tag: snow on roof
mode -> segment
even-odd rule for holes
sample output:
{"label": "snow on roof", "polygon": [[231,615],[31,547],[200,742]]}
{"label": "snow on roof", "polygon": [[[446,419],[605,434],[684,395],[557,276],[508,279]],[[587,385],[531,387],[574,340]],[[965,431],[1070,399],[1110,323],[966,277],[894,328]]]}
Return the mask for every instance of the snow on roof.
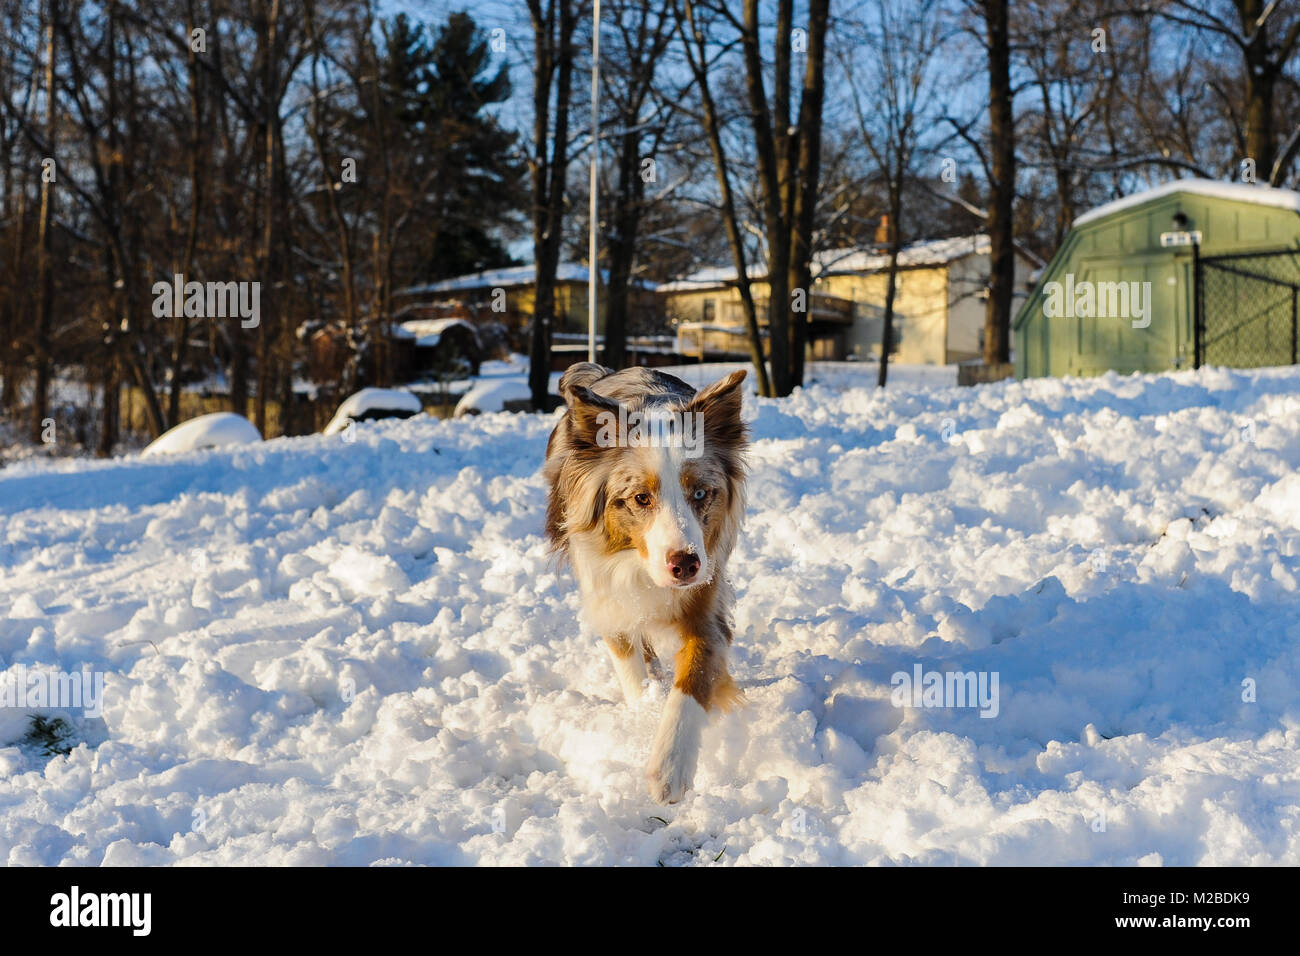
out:
{"label": "snow on roof", "polygon": [[[535,266],[529,265],[482,271],[423,285],[398,290],[397,295],[409,295],[451,292],[500,287],[504,288],[528,285],[535,281]],[[576,263],[561,263],[557,269],[557,281],[586,283],[590,280],[587,266]],[[638,279],[634,284],[647,289],[654,289],[654,283]],[[608,281],[608,273],[604,269],[601,276],[601,281]]]}
{"label": "snow on roof", "polygon": [[[987,255],[992,247],[987,234],[970,235],[918,241],[904,246],[899,255],[899,266],[905,268],[942,265],[970,255]],[[813,268],[817,276],[880,272],[888,267],[889,257],[870,248],[850,247],[814,253]],[[715,287],[735,282],[737,273],[734,267],[710,267],[673,282],[659,284],[658,292],[682,292]],[[766,267],[756,265],[748,271],[751,279],[766,279]]]}
{"label": "snow on roof", "polygon": [[683,321],[678,324],[677,329],[679,338],[683,332],[710,332],[743,335],[748,335],[747,330],[743,327],[691,321]]}
{"label": "snow on roof", "polygon": [[1171,181],[1154,188],[1129,195],[1097,207],[1077,217],[1072,225],[1077,227],[1117,212],[1178,193],[1186,193],[1284,208],[1300,213],[1300,193],[1266,186],[1241,183],[1232,183],[1201,179],[1181,179]]}
{"label": "snow on roof", "polygon": [[176,454],[212,448],[261,442],[262,438],[256,427],[244,417],[232,412],[219,412],[200,416],[181,423],[163,434],[144,449],[142,455],[148,457],[159,455]]}
{"label": "snow on roof", "polygon": [[438,345],[441,335],[449,328],[456,326],[461,326],[476,334],[473,326],[468,322],[459,318],[442,318],[440,319],[425,319],[404,321],[398,327],[405,336],[414,338],[417,347],[433,347]]}
{"label": "snow on roof", "polygon": [[[985,233],[913,242],[903,247],[899,255],[899,266],[906,267],[941,265],[971,255],[987,255],[991,249],[991,241]],[[814,255],[814,265],[820,274],[835,274],[879,271],[888,268],[889,256],[860,248],[829,250]]]}
{"label": "snow on roof", "polygon": [[371,388],[363,388],[349,397],[340,405],[335,415],[323,430],[324,434],[329,435],[342,431],[350,421],[363,418],[369,413],[380,411],[389,411],[410,415],[420,413],[423,409],[420,399],[410,391],[399,389]]}
{"label": "snow on roof", "polygon": [[[709,267],[698,271],[680,279],[660,284],[657,289],[661,292],[678,292],[724,285],[736,281],[738,271],[733,267]],[[746,271],[751,279],[766,277],[765,267],[754,265]]]}

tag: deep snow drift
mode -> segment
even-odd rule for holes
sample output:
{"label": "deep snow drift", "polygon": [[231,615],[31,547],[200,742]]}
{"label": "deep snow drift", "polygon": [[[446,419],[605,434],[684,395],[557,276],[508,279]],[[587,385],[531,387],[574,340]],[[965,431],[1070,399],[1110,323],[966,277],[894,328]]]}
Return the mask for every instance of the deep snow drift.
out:
{"label": "deep snow drift", "polygon": [[[336,436],[286,440],[159,459],[25,461],[0,473],[0,676],[46,671],[105,673],[102,715],[38,707],[0,709],[0,860],[11,864],[734,863],[1300,863],[1300,473],[1300,369],[998,384],[976,389],[814,389],[758,408],[749,518],[732,566],[739,593],[733,669],[750,706],[709,726],[694,791],[678,807],[658,808],[643,791],[642,770],[664,689],[627,711],[598,637],[578,631],[576,588],[541,540],[544,488],[538,473],[551,419],[500,414],[445,422],[424,418],[359,424],[351,444]],[[970,708],[893,707],[891,675],[915,669],[999,675],[997,717]],[[32,714],[65,719],[72,738],[46,747],[29,734]]]}

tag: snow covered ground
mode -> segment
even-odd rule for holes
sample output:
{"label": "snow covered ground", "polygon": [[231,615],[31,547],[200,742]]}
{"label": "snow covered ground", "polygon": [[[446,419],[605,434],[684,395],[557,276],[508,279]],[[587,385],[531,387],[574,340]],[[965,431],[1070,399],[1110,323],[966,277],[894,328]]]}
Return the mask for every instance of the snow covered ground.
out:
{"label": "snow covered ground", "polygon": [[[734,670],[750,706],[709,726],[695,790],[677,807],[656,807],[643,791],[642,770],[664,688],[629,712],[597,636],[580,633],[572,578],[549,558],[540,534],[545,492],[538,472],[551,419],[508,415],[361,423],[352,443],[321,435],[156,459],[25,461],[0,471],[0,677],[51,669],[104,675],[102,713],[35,706],[0,708],[0,860],[13,864],[476,864],[1073,863],[1300,864],[1300,369],[1005,383],[977,388],[810,389],[787,401],[758,403],[748,525],[733,563],[739,594]],[[998,675],[997,716],[973,708],[893,706],[893,674],[921,671]]]}

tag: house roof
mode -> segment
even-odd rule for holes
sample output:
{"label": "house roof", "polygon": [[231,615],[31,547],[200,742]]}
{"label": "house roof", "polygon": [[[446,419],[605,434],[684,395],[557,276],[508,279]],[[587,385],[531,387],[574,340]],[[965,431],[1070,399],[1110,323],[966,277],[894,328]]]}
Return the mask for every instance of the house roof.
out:
{"label": "house roof", "polygon": [[1285,208],[1300,213],[1300,193],[1261,185],[1232,183],[1201,179],[1177,179],[1148,190],[1132,194],[1094,208],[1076,218],[1071,227],[1078,227],[1121,211],[1155,201],[1174,194],[1184,193]]}
{"label": "house roof", "polygon": [[[984,234],[970,235],[918,241],[904,246],[899,255],[899,266],[905,268],[938,266],[972,255],[987,255],[991,249],[990,238]],[[828,275],[874,273],[888,269],[890,257],[869,248],[851,247],[821,251],[813,256],[813,272],[819,277]],[[722,286],[736,281],[737,273],[734,267],[710,267],[673,282],[659,284],[658,290],[662,292],[684,292]],[[749,273],[751,279],[766,279],[766,268],[756,265]]]}
{"label": "house roof", "polygon": [[[481,271],[422,285],[409,287],[397,291],[397,295],[417,295],[442,293],[501,287],[506,288],[530,285],[535,281],[536,270],[533,264],[521,266]],[[590,280],[586,265],[571,262],[558,264],[556,281],[586,283]],[[653,289],[655,284],[644,280],[634,280],[634,284],[642,288]],[[608,270],[602,270],[601,282],[608,281]]]}
{"label": "house roof", "polygon": [[[912,242],[903,247],[899,254],[899,267],[912,267],[941,265],[972,255],[987,255],[991,249],[991,241],[985,233]],[[814,269],[822,275],[881,271],[888,268],[890,257],[870,249],[848,249],[828,250],[814,255]]]}

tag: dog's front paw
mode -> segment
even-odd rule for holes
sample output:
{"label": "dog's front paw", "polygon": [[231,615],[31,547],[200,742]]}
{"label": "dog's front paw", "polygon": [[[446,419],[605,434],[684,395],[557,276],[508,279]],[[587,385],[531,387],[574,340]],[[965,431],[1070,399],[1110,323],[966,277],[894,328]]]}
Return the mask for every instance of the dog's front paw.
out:
{"label": "dog's front paw", "polygon": [[652,798],[661,803],[674,803],[680,801],[693,782],[703,728],[707,720],[707,713],[696,700],[675,687],[667,700],[649,760],[646,774],[649,792]]}
{"label": "dog's front paw", "polygon": [[658,804],[672,804],[680,802],[693,783],[692,769],[681,759],[675,759],[671,756],[651,764],[645,771],[649,794]]}
{"label": "dog's front paw", "polygon": [[625,704],[629,709],[635,709],[637,705],[643,696],[646,689],[646,682],[633,679],[620,680],[620,684]]}

